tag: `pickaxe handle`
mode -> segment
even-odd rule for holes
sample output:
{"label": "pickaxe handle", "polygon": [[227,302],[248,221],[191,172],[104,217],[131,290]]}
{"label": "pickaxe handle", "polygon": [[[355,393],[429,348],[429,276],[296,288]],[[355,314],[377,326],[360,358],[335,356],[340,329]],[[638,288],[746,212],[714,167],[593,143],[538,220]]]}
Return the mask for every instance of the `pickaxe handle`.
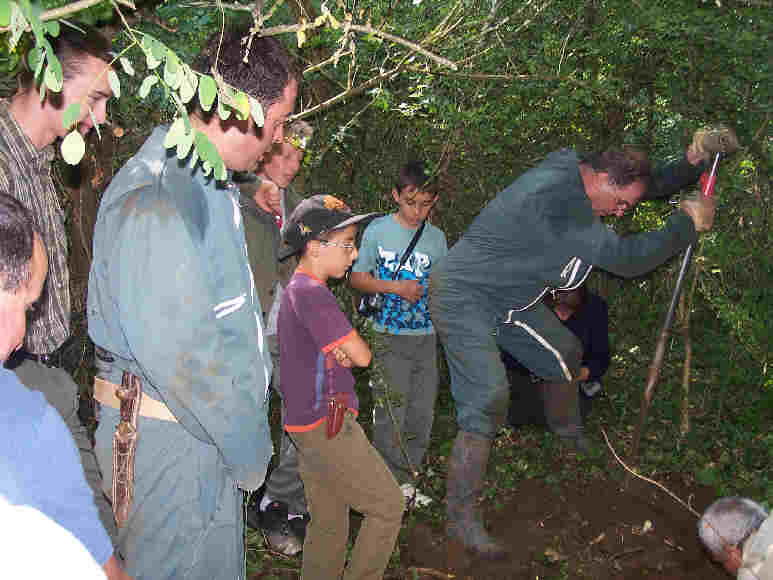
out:
{"label": "pickaxe handle", "polygon": [[[670,331],[685,276],[693,254],[693,244],[686,249],[668,310],[657,342],[653,359],[649,367],[647,381],[643,395],[638,427],[635,433],[631,456],[633,462],[637,461],[640,441],[647,414],[662,367],[665,354],[665,347]],[[711,170],[702,174],[700,180],[702,188],[702,195],[706,197],[712,197],[715,184],[718,166],[721,154],[716,152]]]}

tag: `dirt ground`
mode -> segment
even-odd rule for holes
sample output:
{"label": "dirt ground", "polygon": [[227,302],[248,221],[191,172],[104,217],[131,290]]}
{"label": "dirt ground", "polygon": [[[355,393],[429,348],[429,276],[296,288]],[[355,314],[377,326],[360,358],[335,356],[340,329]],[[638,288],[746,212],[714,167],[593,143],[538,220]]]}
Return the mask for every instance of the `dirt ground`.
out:
{"label": "dirt ground", "polygon": [[[495,580],[587,578],[616,580],[645,578],[655,580],[728,580],[726,574],[706,557],[696,536],[696,518],[663,492],[646,483],[634,480],[626,491],[617,483],[595,482],[591,485],[572,482],[549,486],[538,479],[523,481],[513,496],[498,509],[488,509],[486,513],[490,528],[494,535],[508,546],[511,555],[503,561],[493,562],[471,557],[458,547],[446,541],[441,531],[420,523],[414,526],[403,549],[403,564],[415,568],[407,577],[422,579],[454,577],[458,580]],[[700,512],[715,498],[711,489],[697,486],[691,489],[677,481],[664,481],[668,488]]]}

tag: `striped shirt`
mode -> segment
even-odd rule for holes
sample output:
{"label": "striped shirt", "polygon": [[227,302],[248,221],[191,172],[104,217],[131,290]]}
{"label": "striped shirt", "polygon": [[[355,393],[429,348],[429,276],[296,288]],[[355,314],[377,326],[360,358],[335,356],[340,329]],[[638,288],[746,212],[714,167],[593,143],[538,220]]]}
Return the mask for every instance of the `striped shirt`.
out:
{"label": "striped shirt", "polygon": [[28,323],[24,346],[29,353],[46,354],[53,352],[68,338],[70,331],[70,298],[67,237],[64,225],[64,216],[51,175],[55,149],[50,145],[39,151],[33,145],[8,110],[9,101],[0,99],[0,189],[16,198],[31,211],[36,226],[47,248],[49,267],[48,276],[43,292],[35,308],[28,316]]}

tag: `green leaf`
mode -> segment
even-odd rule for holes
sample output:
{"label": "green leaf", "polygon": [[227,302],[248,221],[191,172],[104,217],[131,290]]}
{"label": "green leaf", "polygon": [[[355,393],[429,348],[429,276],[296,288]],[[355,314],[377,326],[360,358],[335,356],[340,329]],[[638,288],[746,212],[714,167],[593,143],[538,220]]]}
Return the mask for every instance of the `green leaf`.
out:
{"label": "green leaf", "polygon": [[146,77],[141,84],[138,92],[140,99],[145,99],[148,95],[152,87],[158,82],[158,78],[155,74],[151,74]]}
{"label": "green leaf", "polygon": [[217,91],[217,87],[213,78],[208,75],[202,75],[199,80],[198,87],[199,99],[201,106],[204,111],[210,111],[214,102]]}
{"label": "green leaf", "polygon": [[186,105],[193,97],[195,95],[198,82],[198,76],[185,64],[182,69],[183,73],[182,76],[182,80],[179,88],[179,92],[181,100]]}
{"label": "green leaf", "polygon": [[158,67],[161,63],[161,59],[156,57],[153,50],[155,39],[147,34],[145,34],[141,43],[141,46],[146,57],[146,62],[148,69],[152,70]]}
{"label": "green leaf", "polygon": [[193,144],[194,136],[192,131],[184,134],[180,137],[178,141],[176,150],[177,158],[181,160],[188,156],[189,153]]}
{"label": "green leaf", "polygon": [[60,32],[60,26],[58,20],[51,20],[43,23],[44,28],[47,34],[53,37],[58,37]]}
{"label": "green leaf", "polygon": [[43,46],[36,46],[29,50],[27,59],[30,70],[34,70],[34,78],[38,79],[43,69],[43,66],[45,62],[45,57],[43,53]]}
{"label": "green leaf", "polygon": [[164,60],[168,53],[167,49],[162,42],[157,39],[151,37],[151,41],[150,46],[153,56],[160,62]]}
{"label": "green leaf", "polygon": [[218,115],[221,119],[225,121],[230,117],[231,113],[231,108],[223,103],[223,99],[219,97],[218,100],[218,104],[217,111]]}
{"label": "green leaf", "polygon": [[64,128],[68,130],[71,128],[77,123],[81,116],[81,103],[77,102],[73,103],[66,108],[63,115],[63,124]]}
{"label": "green leaf", "polygon": [[214,167],[214,175],[216,180],[223,181],[227,179],[227,172],[223,161],[219,160],[217,164]]}
{"label": "green leaf", "polygon": [[11,6],[9,0],[0,0],[0,27],[6,27],[10,24],[11,12]]}
{"label": "green leaf", "polygon": [[249,98],[250,106],[250,111],[253,119],[257,127],[262,127],[264,124],[264,118],[263,109],[260,103],[255,98],[250,96]]}
{"label": "green leaf", "polygon": [[65,161],[71,165],[77,165],[81,160],[85,153],[85,141],[77,129],[70,132],[62,141],[60,150]]}
{"label": "green leaf", "polygon": [[130,60],[125,57],[121,57],[119,60],[123,70],[126,74],[130,76],[134,76],[135,72],[132,64]]}
{"label": "green leaf", "polygon": [[204,133],[196,130],[194,139],[196,150],[202,161],[208,162],[217,161],[219,158],[216,148]]}
{"label": "green leaf", "polygon": [[206,176],[212,170],[214,170],[214,177],[218,180],[224,180],[227,176],[225,165],[215,147],[202,132],[196,131],[194,140],[195,146],[195,151],[202,160],[202,168]]}
{"label": "green leaf", "polygon": [[169,87],[173,90],[177,90],[181,83],[182,79],[184,73],[179,65],[179,61],[176,55],[169,49],[165,60],[164,73],[164,80]]}
{"label": "green leaf", "polygon": [[121,91],[119,78],[117,74],[114,70],[109,70],[107,74],[108,74],[108,81],[114,96],[116,99],[120,98]]}
{"label": "green leaf", "polygon": [[164,140],[164,148],[170,148],[175,147],[180,142],[181,138],[185,136],[186,130],[184,121],[182,117],[177,117],[170,127]]}
{"label": "green leaf", "polygon": [[28,23],[26,18],[16,2],[11,3],[11,12],[9,28],[10,28],[10,33],[8,39],[8,45],[10,50],[14,50],[23,34],[28,27]]}
{"label": "green leaf", "polygon": [[63,82],[63,77],[61,65],[58,60],[50,61],[46,67],[44,75],[44,83],[49,89],[55,92],[59,92],[62,90]]}
{"label": "green leaf", "polygon": [[237,114],[237,118],[240,120],[245,120],[249,117],[250,113],[250,105],[248,95],[241,91],[238,91],[235,96],[234,101],[234,108]]}

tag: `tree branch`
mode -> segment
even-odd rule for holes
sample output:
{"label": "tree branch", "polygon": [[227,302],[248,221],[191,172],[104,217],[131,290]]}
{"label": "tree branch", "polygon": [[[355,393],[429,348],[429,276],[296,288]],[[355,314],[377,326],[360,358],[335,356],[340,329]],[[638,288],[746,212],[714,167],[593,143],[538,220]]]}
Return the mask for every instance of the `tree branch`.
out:
{"label": "tree branch", "polygon": [[[372,35],[404,46],[415,52],[419,53],[434,61],[442,66],[455,70],[459,67],[450,60],[430,52],[414,42],[405,39],[377,29],[369,25],[348,24],[347,29],[361,34]],[[308,23],[304,25],[297,24],[291,25],[282,25],[262,29],[260,33],[263,36],[274,36],[299,31],[301,28],[306,29],[315,28],[314,23]],[[221,8],[237,11],[250,11],[253,9],[248,5],[223,3]],[[207,7],[213,5],[209,1],[195,1],[186,4],[187,6],[198,7]]]}
{"label": "tree branch", "polygon": [[394,68],[371,79],[352,89],[343,92],[309,109],[305,110],[301,113],[291,118],[300,119],[313,115],[319,111],[330,107],[336,103],[346,98],[358,95],[379,82],[396,74],[405,66],[402,62]]}
{"label": "tree branch", "polygon": [[[103,3],[108,0],[77,0],[77,1],[58,8],[48,10],[41,13],[40,18],[41,21],[46,21],[60,19],[71,14],[79,12],[96,5]],[[114,0],[117,2],[133,10],[137,10],[133,0]],[[0,32],[5,32],[11,29],[9,27],[0,27]],[[29,25],[26,30],[30,30]]]}

